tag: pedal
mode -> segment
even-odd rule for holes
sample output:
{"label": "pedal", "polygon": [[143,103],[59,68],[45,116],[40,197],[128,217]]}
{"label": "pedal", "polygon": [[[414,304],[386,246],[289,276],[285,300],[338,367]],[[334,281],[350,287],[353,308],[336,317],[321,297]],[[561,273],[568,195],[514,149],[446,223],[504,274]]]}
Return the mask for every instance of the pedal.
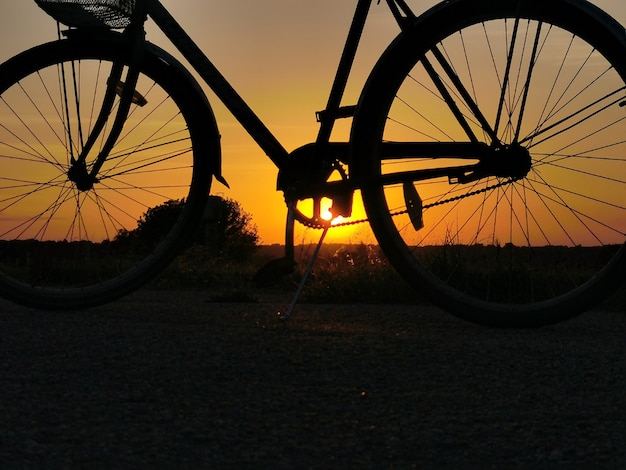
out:
{"label": "pedal", "polygon": [[332,206],[330,210],[331,215],[335,218],[340,216],[345,218],[349,218],[352,214],[353,202],[353,198],[354,194],[350,192],[344,195],[338,195],[333,197],[333,201]]}
{"label": "pedal", "polygon": [[409,218],[414,229],[418,231],[424,228],[423,215],[423,202],[413,183],[411,182],[405,182],[403,186],[405,202]]}

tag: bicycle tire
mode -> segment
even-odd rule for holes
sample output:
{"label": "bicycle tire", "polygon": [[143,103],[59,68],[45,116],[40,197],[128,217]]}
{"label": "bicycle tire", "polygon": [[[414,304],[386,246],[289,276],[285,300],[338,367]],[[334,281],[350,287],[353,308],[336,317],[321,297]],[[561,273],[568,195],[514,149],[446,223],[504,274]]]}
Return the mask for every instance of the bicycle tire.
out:
{"label": "bicycle tire", "polygon": [[[353,152],[350,173],[360,184],[364,203],[374,234],[390,262],[408,283],[449,312],[468,321],[496,327],[536,327],[555,323],[574,317],[606,298],[624,281],[626,269],[626,208],[624,202],[626,182],[626,147],[623,122],[626,117],[626,37],[624,27],[587,2],[575,0],[471,0],[456,0],[434,7],[394,41],[370,75],[360,99],[351,137]],[[490,149],[499,146],[511,162],[514,145],[531,155],[530,168],[526,174],[483,175],[446,170],[445,175],[413,182],[408,175],[385,186],[383,179],[388,174],[467,165],[468,159],[455,156],[448,161],[425,158],[390,159],[382,153],[388,142],[469,142],[473,137]]]}
{"label": "bicycle tire", "polygon": [[[78,189],[68,176],[72,158],[79,154],[97,118],[112,64],[121,63],[128,69],[130,49],[115,35],[100,39],[81,37],[62,40],[36,47],[19,55],[0,66],[0,162],[3,169],[0,178],[0,296],[20,304],[41,309],[74,309],[95,306],[118,298],[136,289],[161,271],[183,247],[200,220],[209,192],[212,172],[211,159],[219,158],[219,141],[214,119],[204,96],[170,58],[161,55],[154,46],[147,46],[141,64],[135,99],[122,131],[91,189]],[[124,85],[120,80],[115,104],[109,114],[104,132],[88,155],[87,169],[91,168],[114,118]]]}

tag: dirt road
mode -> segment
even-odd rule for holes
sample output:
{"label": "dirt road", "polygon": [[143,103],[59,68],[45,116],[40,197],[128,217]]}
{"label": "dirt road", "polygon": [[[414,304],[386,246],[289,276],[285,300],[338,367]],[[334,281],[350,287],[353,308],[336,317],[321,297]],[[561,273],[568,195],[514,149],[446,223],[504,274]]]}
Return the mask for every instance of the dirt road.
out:
{"label": "dirt road", "polygon": [[139,467],[250,468],[551,468],[559,466],[626,468],[626,314],[595,312],[564,324],[533,331],[492,330],[467,324],[431,307],[387,306],[302,305],[288,323],[276,321],[275,313],[284,303],[210,304],[205,293],[141,291],[121,301],[87,311],[67,313],[38,312],[0,302],[0,468],[135,468]]}

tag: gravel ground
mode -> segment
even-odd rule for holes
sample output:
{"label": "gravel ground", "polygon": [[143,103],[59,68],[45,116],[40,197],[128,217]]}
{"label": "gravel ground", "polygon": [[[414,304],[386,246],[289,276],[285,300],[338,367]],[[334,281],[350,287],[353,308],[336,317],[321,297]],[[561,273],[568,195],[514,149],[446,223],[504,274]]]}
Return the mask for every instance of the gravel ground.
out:
{"label": "gravel ground", "polygon": [[249,468],[544,468],[565,467],[626,468],[626,365],[624,335],[626,327],[625,313],[594,312],[564,324],[538,330],[511,331],[487,329],[462,322],[430,306],[388,306],[300,305],[290,322],[277,322],[276,313],[289,299],[249,304],[212,304],[204,293],[143,291],[100,308],[70,313],[37,312],[1,302],[0,325],[0,468],[136,468],[140,467]]}

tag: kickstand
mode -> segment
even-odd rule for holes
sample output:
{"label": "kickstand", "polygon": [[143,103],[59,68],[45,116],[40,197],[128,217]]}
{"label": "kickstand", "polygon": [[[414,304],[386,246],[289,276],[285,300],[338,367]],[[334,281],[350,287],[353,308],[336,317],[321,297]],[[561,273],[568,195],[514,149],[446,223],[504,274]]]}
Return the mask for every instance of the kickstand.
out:
{"label": "kickstand", "polygon": [[285,321],[289,319],[292,315],[295,309],[296,305],[308,278],[311,272],[329,228],[327,225],[323,230],[321,237],[307,265],[306,271],[303,275],[293,299],[286,313],[282,314],[279,311],[279,319]]}

